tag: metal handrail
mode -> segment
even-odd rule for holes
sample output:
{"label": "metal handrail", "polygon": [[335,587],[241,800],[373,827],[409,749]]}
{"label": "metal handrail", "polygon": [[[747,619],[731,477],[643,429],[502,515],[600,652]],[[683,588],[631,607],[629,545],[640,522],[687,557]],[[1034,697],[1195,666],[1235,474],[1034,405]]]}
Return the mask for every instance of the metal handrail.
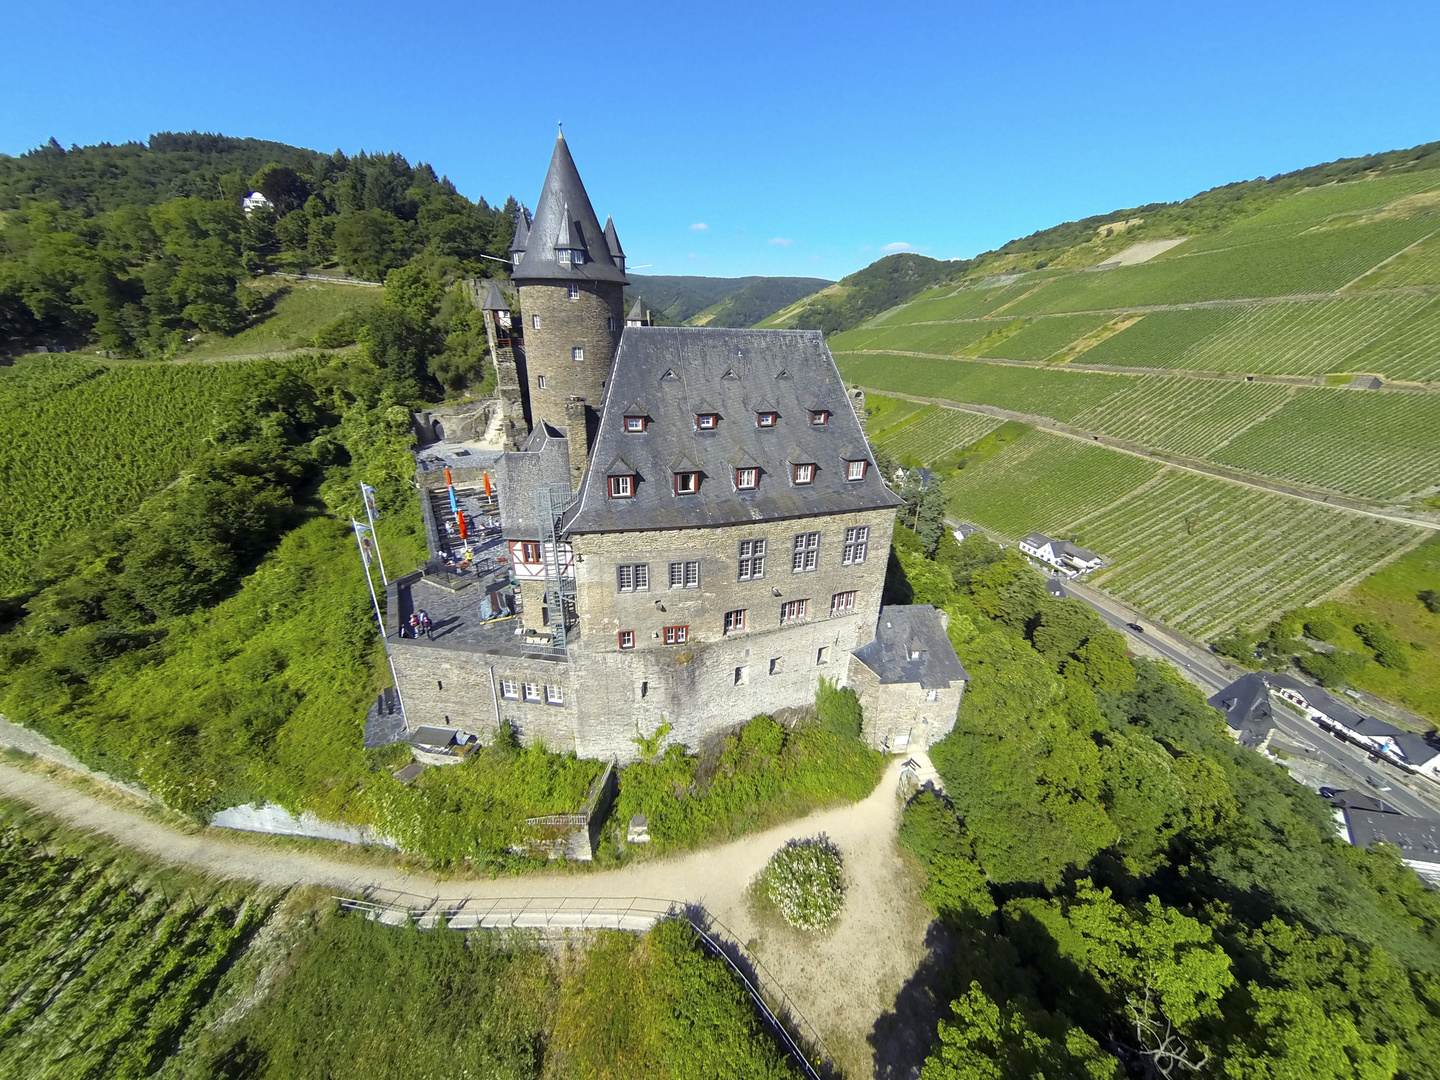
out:
{"label": "metal handrail", "polygon": [[[373,920],[384,914],[404,916],[421,928],[434,928],[442,917],[448,926],[461,914],[475,914],[477,927],[501,919],[516,928],[521,920],[544,919],[543,928],[552,928],[560,918],[580,916],[581,929],[593,928],[586,923],[608,922],[603,928],[613,928],[628,917],[651,917],[651,924],[670,917],[683,917],[713,954],[722,959],[739,978],[758,1009],[809,1080],[822,1079],[780,1014],[789,1019],[824,1060],[834,1060],[817,1029],[806,1019],[771,971],[743,947],[734,933],[701,906],[654,897],[552,897],[530,896],[448,899],[371,886],[359,898],[336,896],[332,897],[342,909],[360,912]],[[763,993],[712,934],[717,928],[777,998],[781,1013],[777,1013]]]}

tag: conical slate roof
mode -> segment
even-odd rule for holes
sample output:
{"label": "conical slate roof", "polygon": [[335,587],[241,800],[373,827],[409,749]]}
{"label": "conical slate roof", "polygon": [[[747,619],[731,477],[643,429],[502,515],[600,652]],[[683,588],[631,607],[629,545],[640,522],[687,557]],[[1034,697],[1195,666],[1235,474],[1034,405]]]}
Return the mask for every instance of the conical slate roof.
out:
{"label": "conical slate roof", "polygon": [[628,322],[638,321],[643,325],[651,325],[653,320],[651,310],[642,298],[637,298],[626,318]]}
{"label": "conical slate roof", "polygon": [[[522,247],[512,247],[512,251],[523,251],[523,256],[513,268],[512,277],[518,283],[545,281],[604,281],[625,283],[625,276],[612,255],[607,236],[599,223],[562,134],[558,138],[540,197]],[[577,265],[568,259],[563,263],[557,260],[557,249],[583,252],[583,260]],[[518,227],[515,244],[521,243]]]}
{"label": "conical slate roof", "polygon": [[607,216],[604,233],[609,251],[613,259],[620,263],[625,256],[618,238],[618,234],[615,228],[612,217]]}
{"label": "conical slate roof", "polygon": [[530,215],[522,205],[516,215],[514,235],[510,249],[512,253],[524,251],[527,242],[530,229]]}
{"label": "conical slate roof", "polygon": [[504,297],[499,287],[495,281],[491,280],[488,285],[485,297],[480,309],[490,311],[508,311],[512,308],[509,303]]}

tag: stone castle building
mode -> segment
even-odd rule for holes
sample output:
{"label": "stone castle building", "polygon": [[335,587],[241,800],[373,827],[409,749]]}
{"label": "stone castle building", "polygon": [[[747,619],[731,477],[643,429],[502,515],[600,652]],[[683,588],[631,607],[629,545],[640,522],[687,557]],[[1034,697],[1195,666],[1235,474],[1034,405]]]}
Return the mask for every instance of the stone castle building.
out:
{"label": "stone castle building", "polygon": [[[945,634],[944,614],[926,606],[880,606],[898,499],[876,468],[864,430],[863,397],[849,394],[819,332],[658,327],[642,300],[624,312],[625,256],[612,220],[600,226],[563,136],[559,137],[533,218],[520,213],[511,255],[518,312],[493,282],[480,298],[498,374],[497,398],[483,409],[484,424],[507,449],[488,469],[447,455],[445,476],[474,500],[459,572],[439,564],[452,557],[465,498],[447,503],[440,474],[421,457],[420,485],[436,564],[391,584],[389,645],[407,726],[450,728],[488,740],[502,723],[550,748],[624,761],[636,756],[635,736],[671,724],[672,738],[694,746],[757,715],[813,702],[819,676],[856,687],[866,711],[864,738],[879,749],[923,747],[952,729],[967,676]],[[410,613],[425,607],[436,625],[434,641],[397,636]],[[493,561],[475,553],[477,523],[486,523]]]}

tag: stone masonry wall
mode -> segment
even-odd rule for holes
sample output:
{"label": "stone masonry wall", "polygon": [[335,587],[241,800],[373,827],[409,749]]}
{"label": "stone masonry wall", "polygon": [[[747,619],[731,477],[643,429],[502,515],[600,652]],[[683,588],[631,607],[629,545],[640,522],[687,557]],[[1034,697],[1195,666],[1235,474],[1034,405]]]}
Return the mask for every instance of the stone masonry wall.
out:
{"label": "stone masonry wall", "polygon": [[[589,414],[589,427],[592,432],[623,326],[623,293],[621,284],[606,282],[581,282],[577,300],[568,299],[568,284],[526,284],[519,287],[525,345],[525,363],[532,423],[543,421],[562,427],[566,426],[565,401],[571,395],[585,398]],[[584,361],[572,360],[572,349],[578,346],[584,349]],[[538,387],[539,376],[545,376],[545,390]],[[533,325],[538,315],[540,326]]]}
{"label": "stone masonry wall", "polygon": [[929,692],[915,684],[881,684],[877,675],[862,663],[851,660],[849,684],[855,691],[864,711],[862,739],[873,748],[898,753],[926,749],[951,731],[957,718],[964,687],[962,682],[952,683],[950,688],[936,690],[936,701],[929,701]]}

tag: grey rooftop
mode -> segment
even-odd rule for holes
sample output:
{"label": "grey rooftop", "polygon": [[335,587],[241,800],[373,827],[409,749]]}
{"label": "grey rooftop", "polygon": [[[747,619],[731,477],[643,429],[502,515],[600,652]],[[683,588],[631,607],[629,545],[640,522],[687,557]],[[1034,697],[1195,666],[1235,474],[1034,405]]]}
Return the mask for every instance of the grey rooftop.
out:
{"label": "grey rooftop", "polygon": [[[611,252],[611,245],[593,209],[565,140],[562,134],[557,141],[533,218],[523,233],[517,220],[516,236],[511,249],[517,260],[512,264],[512,277],[517,283],[542,282],[598,281],[626,283],[625,275]],[[570,261],[560,262],[555,257],[558,249],[584,251],[584,258],[578,265]]]}
{"label": "grey rooftop", "polygon": [[1237,732],[1242,745],[1252,746],[1261,743],[1274,725],[1267,684],[1259,674],[1251,673],[1239,678],[1210,698],[1207,703],[1224,714],[1228,726]]}
{"label": "grey rooftop", "polygon": [[546,486],[562,486],[568,491],[570,484],[568,441],[542,423],[535,429],[522,451],[504,453],[497,466],[499,505],[503,534],[507,540],[543,540],[539,519],[535,515],[532,493]]}
{"label": "grey rooftop", "polygon": [[875,640],[853,652],[853,656],[877,675],[882,684],[918,684],[924,689],[949,688],[955,681],[967,681],[969,677],[948,637],[941,613],[931,605],[894,605],[881,608]]}
{"label": "grey rooftop", "polygon": [[1367,848],[1381,842],[1388,843],[1400,849],[1402,857],[1406,860],[1440,865],[1440,819],[1416,817],[1357,809],[1345,809],[1344,814],[1351,844]]}
{"label": "grey rooftop", "polygon": [[[566,517],[565,530],[586,533],[699,527],[781,520],[897,507],[903,503],[884,483],[822,335],[814,331],[747,330],[682,327],[626,327],[616,356],[590,461],[577,504]],[[609,498],[607,476],[620,472],[635,476],[634,498]],[[680,471],[700,473],[699,491],[677,496],[673,476]],[[736,491],[735,469],[758,468],[758,488]],[[814,464],[813,484],[794,485],[793,465]],[[863,480],[847,480],[847,460],[868,462]],[[646,430],[637,434],[625,431],[624,416],[645,416]],[[716,428],[699,431],[696,416],[716,414]],[[759,428],[757,413],[776,413],[774,427]],[[811,423],[813,410],[830,414],[825,424]]]}

